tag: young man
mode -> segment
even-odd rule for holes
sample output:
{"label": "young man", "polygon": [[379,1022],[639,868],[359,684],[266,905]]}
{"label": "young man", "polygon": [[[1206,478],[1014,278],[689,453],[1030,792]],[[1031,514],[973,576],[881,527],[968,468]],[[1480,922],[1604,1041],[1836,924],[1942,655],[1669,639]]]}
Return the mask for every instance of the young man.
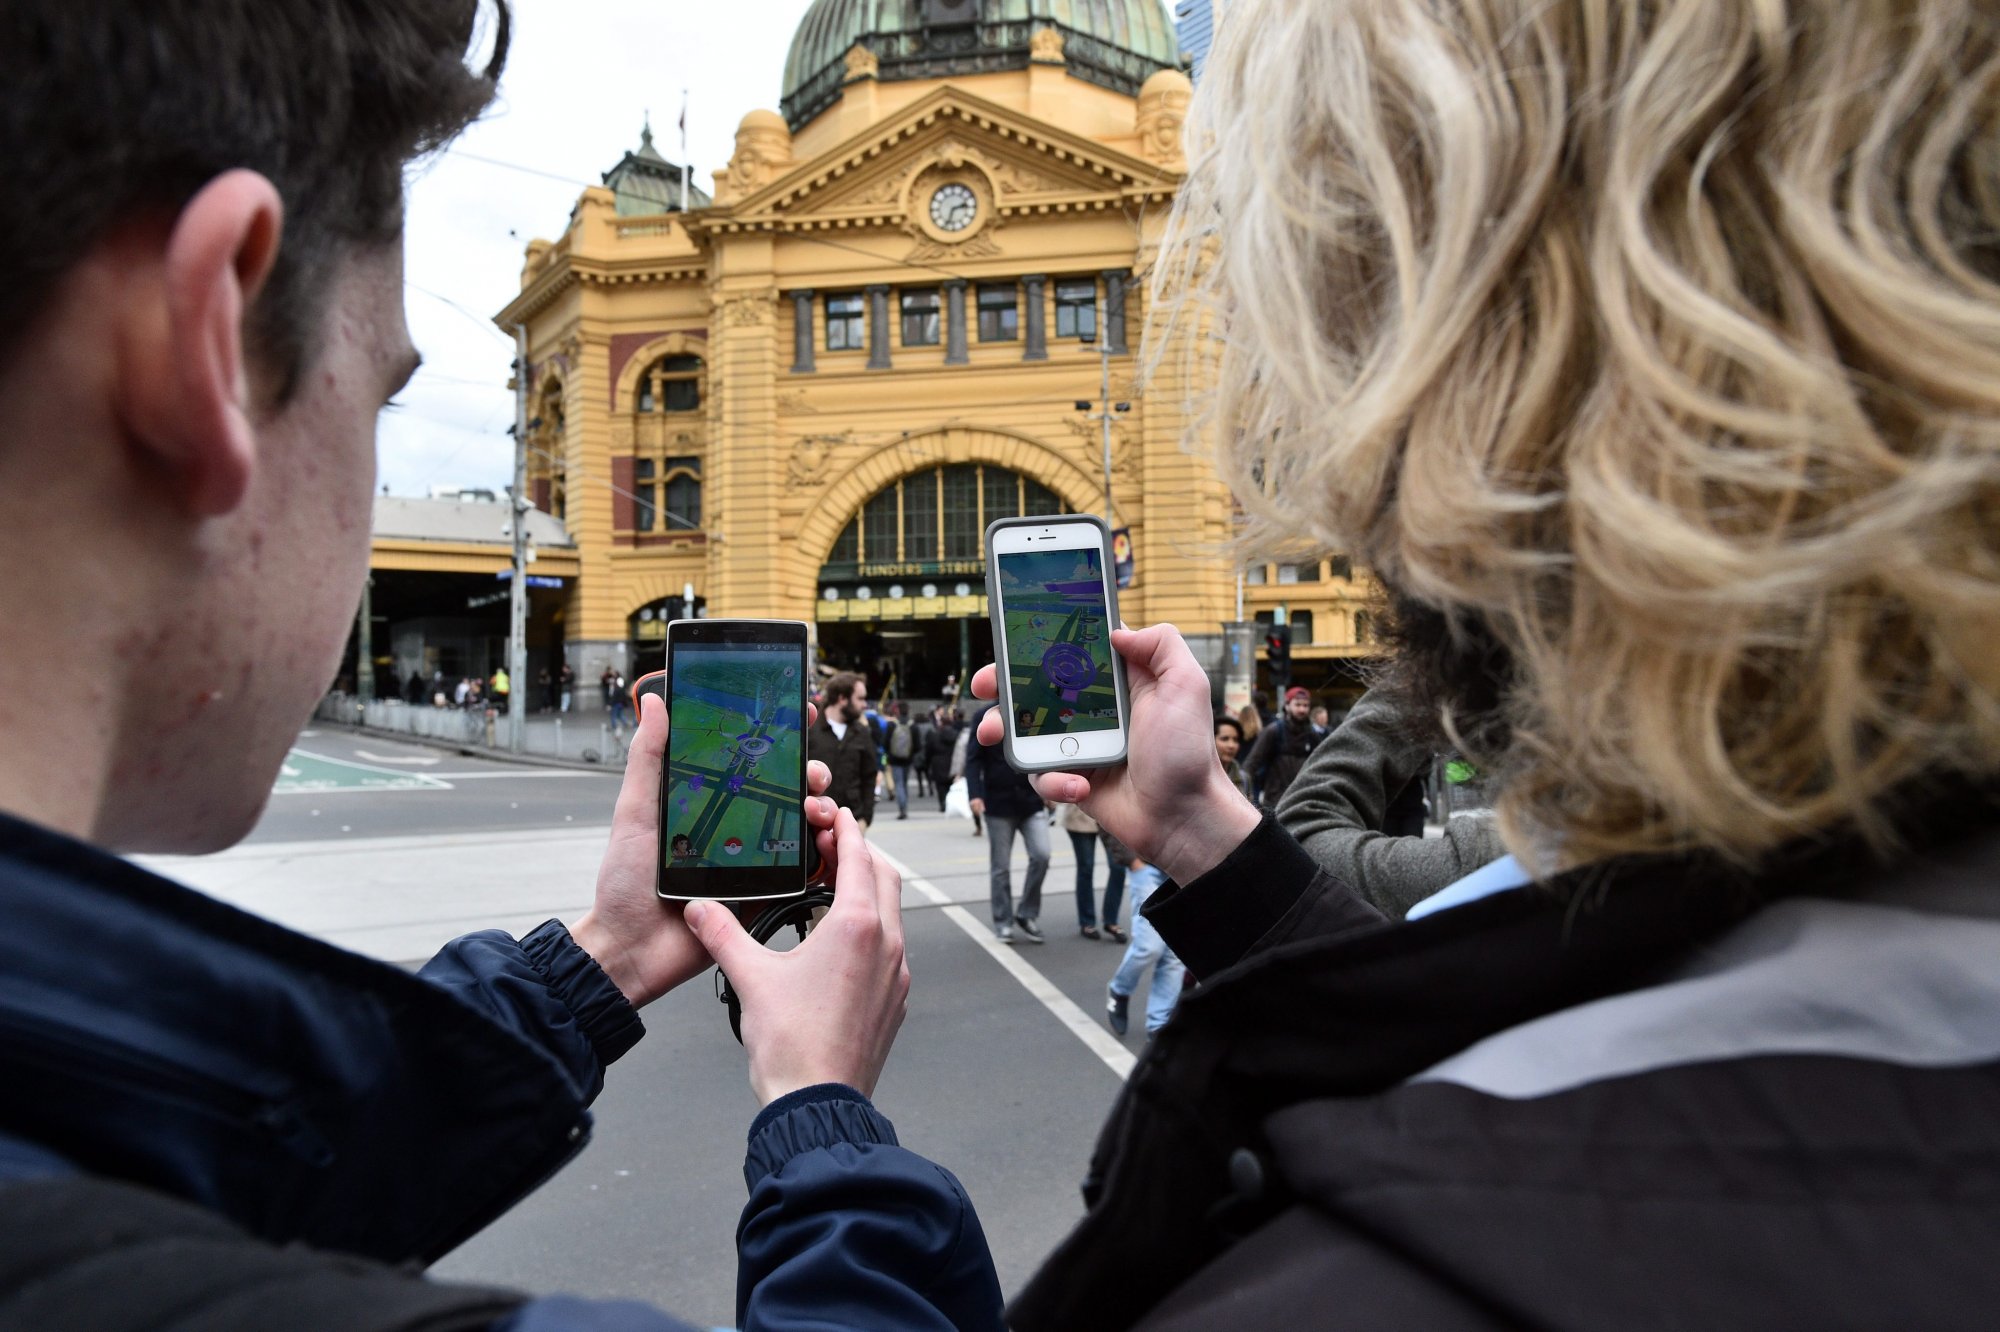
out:
{"label": "young man", "polygon": [[[969,728],[964,770],[976,827],[983,816],[989,847],[990,908],[997,938],[1011,944],[1018,938],[1038,945],[1046,940],[1038,922],[1043,883],[1050,863],[1049,807],[1029,779],[1007,763],[998,743],[983,742],[975,725]],[[1030,860],[1018,907],[1013,899],[1010,870],[1013,841],[1017,834],[1023,839]]]}
{"label": "young man", "polygon": [[870,826],[876,797],[879,756],[873,730],[867,721],[868,691],[866,679],[855,673],[839,673],[826,682],[824,711],[808,733],[808,757],[826,765],[832,777],[827,795],[838,805],[851,811],[864,831]]}
{"label": "young man", "polygon": [[246,916],[117,859],[115,851],[199,852],[231,845],[255,823],[288,745],[334,674],[368,565],[376,412],[416,368],[402,313],[401,184],[409,157],[449,139],[490,99],[508,41],[505,10],[490,13],[491,64],[466,68],[479,14],[473,0],[170,0],[110,7],[13,0],[0,42],[0,154],[20,176],[0,204],[10,279],[0,290],[0,550],[39,575],[0,583],[0,903],[9,945],[0,964],[0,1327],[474,1328],[534,1332],[684,1328],[645,1308],[426,1283],[416,1272],[498,1215],[583,1147],[606,1067],[643,1035],[637,1009],[721,959],[741,998],[751,1084],[766,1108],[752,1126],[738,1321],[789,1324],[834,1304],[886,1311],[878,1326],[998,1325],[998,1288],[967,1202],[949,1175],[902,1149],[867,1100],[907,995],[894,873],[873,860],[853,821],[810,797],[806,815],[836,867],[839,927],[816,932],[780,965],[714,904],[673,911],[653,895],[664,711],[643,714],[591,910],[517,940],[493,931],[458,939],[414,977]]}
{"label": "young man", "polygon": [[1259,793],[1266,808],[1277,808],[1291,784],[1325,733],[1310,721],[1310,694],[1302,687],[1293,687],[1284,694],[1284,711],[1277,723],[1266,727],[1257,738],[1245,763],[1252,788]]}

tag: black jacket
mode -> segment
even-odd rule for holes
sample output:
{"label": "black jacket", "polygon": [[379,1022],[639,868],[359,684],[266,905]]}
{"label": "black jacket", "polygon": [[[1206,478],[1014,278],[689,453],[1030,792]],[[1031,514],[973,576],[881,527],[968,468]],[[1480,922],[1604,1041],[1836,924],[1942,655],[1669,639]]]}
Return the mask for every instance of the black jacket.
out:
{"label": "black jacket", "polygon": [[1594,867],[1403,922],[1391,922],[1313,864],[1270,819],[1211,875],[1155,895],[1144,912],[1202,982],[1148,1047],[1099,1139],[1085,1187],[1088,1215],[1008,1309],[1013,1329],[1546,1328],[1991,1327],[2000,1299],[2000,808],[1985,794],[1932,802],[1901,829],[1922,852],[1885,867],[1849,838],[1795,848],[1746,878],[1707,858],[1646,858]]}
{"label": "black jacket", "polygon": [[969,723],[975,730],[967,749],[965,772],[969,799],[983,799],[987,814],[1009,819],[1026,817],[1046,810],[1047,806],[1027,776],[1018,772],[1007,763],[1001,747],[984,745],[978,741],[976,731],[982,712]]}
{"label": "black jacket", "polygon": [[836,734],[823,712],[808,733],[808,758],[826,763],[833,776],[827,793],[838,805],[848,808],[859,822],[872,822],[876,790],[875,779],[880,767],[875,735],[865,718],[847,725],[845,738]]}
{"label": "black jacket", "polygon": [[941,724],[931,726],[927,731],[922,762],[932,781],[942,786],[949,786],[951,760],[960,731],[956,725]]}
{"label": "black jacket", "polygon": [[1286,716],[1259,732],[1244,765],[1253,786],[1265,807],[1275,809],[1312,752],[1327,734],[1310,722],[1298,723]]}

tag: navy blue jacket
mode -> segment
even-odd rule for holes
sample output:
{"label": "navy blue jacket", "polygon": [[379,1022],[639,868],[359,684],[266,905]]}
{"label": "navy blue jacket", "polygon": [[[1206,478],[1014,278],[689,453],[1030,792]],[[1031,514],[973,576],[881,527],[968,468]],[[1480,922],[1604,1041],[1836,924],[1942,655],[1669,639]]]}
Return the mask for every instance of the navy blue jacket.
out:
{"label": "navy blue jacket", "polygon": [[[0,814],[0,910],[8,946],[0,965],[0,1183],[81,1171],[139,1184],[204,1205],[273,1244],[300,1242],[398,1264],[433,1262],[533,1190],[586,1145],[604,1069],[644,1034],[638,1014],[555,920],[518,941],[494,930],[453,941],[415,977],[255,918],[72,840]],[[982,1230],[963,1189],[947,1171],[897,1146],[893,1128],[858,1091],[831,1085],[798,1091],[766,1108],[752,1125],[745,1173],[751,1194],[740,1224],[738,1318],[744,1327],[999,1328],[1000,1293]],[[689,1326],[643,1305],[560,1297],[528,1301],[495,1332],[664,1332]]]}
{"label": "navy blue jacket", "polygon": [[1007,762],[1001,746],[984,744],[977,739],[978,723],[990,706],[972,719],[973,735],[967,749],[965,769],[969,798],[983,799],[988,814],[1006,819],[1023,818],[1045,811],[1047,806],[1028,776],[1017,771]]}

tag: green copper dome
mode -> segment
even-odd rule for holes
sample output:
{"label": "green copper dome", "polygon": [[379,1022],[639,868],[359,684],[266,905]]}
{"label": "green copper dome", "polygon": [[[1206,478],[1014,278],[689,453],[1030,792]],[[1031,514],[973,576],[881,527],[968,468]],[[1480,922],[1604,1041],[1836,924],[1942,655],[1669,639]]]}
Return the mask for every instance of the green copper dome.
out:
{"label": "green copper dome", "polygon": [[1068,73],[1133,96],[1151,73],[1181,64],[1174,31],[1160,0],[815,0],[795,33],[786,65],[782,111],[794,131],[838,99],[846,75],[844,57],[858,43],[867,46],[879,62],[878,77],[885,81],[926,79],[1022,68],[1030,62],[1030,42],[1035,29],[1049,26],[1061,32]]}

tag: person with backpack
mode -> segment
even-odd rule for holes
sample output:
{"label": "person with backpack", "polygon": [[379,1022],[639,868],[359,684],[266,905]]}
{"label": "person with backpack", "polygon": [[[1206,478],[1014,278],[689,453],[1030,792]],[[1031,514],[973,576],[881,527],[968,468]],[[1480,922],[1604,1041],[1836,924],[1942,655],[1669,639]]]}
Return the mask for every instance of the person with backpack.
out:
{"label": "person with backpack", "polygon": [[883,746],[892,781],[899,821],[908,818],[908,792],[910,769],[918,754],[916,729],[910,721],[907,702],[899,700],[891,705],[889,717],[885,721],[886,735]]}

